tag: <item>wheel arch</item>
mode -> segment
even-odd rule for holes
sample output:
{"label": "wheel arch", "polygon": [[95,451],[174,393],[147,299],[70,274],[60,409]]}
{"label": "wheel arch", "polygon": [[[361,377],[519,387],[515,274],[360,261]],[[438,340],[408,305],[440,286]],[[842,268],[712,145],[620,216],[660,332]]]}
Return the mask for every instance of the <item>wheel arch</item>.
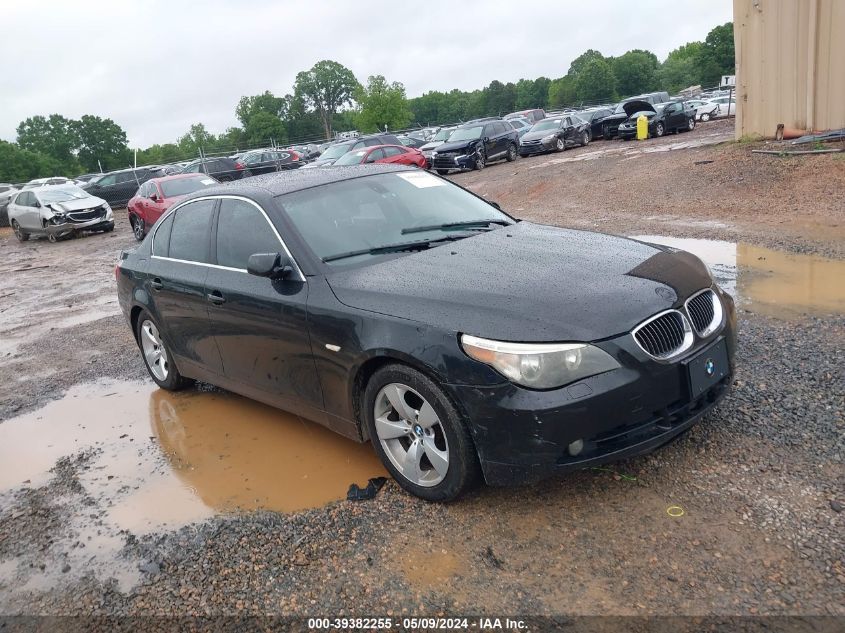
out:
{"label": "wheel arch", "polygon": [[[349,386],[349,395],[350,409],[354,416],[364,442],[369,440],[367,426],[363,420],[363,397],[366,386],[374,374],[382,367],[393,364],[403,365],[419,372],[441,387],[447,398],[459,413],[463,420],[468,420],[467,413],[461,402],[457,400],[445,385],[444,377],[431,367],[415,358],[400,351],[389,349],[373,350],[363,362],[359,364],[352,374]],[[472,425],[468,424],[470,436],[474,441]],[[473,447],[477,454],[477,449],[473,442]]]}

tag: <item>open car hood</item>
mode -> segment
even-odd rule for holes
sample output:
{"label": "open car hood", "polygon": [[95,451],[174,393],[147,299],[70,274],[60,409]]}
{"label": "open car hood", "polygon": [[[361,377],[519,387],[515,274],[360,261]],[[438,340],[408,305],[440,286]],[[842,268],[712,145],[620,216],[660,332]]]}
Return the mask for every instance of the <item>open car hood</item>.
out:
{"label": "open car hood", "polygon": [[623,109],[628,117],[637,112],[646,111],[656,112],[652,104],[646,101],[640,100],[636,100],[627,103],[623,105]]}

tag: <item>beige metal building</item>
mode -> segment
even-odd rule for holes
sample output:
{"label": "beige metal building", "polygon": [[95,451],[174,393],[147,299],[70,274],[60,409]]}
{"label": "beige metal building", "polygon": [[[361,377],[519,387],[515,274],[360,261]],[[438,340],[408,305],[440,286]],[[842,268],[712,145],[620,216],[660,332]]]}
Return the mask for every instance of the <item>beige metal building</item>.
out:
{"label": "beige metal building", "polygon": [[845,0],[734,0],[734,29],[736,49],[736,87],[737,91],[736,136],[757,135],[773,137],[780,122],[788,128],[823,130],[845,128]]}

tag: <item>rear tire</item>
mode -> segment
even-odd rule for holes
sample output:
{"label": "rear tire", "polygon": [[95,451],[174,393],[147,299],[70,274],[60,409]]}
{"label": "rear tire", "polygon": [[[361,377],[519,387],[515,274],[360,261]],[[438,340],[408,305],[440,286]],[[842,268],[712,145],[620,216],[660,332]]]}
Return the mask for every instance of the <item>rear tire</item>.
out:
{"label": "rear tire", "polygon": [[703,113],[701,116],[701,120],[702,122],[706,122],[710,120],[711,116],[710,113]]}
{"label": "rear tire", "polygon": [[589,137],[588,133],[585,131],[581,133],[580,141],[579,141],[581,146],[584,147],[589,143]]}
{"label": "rear tire", "polygon": [[23,230],[17,220],[12,220],[12,229],[15,233],[15,237],[22,242],[26,242],[29,238],[29,233]]}
{"label": "rear tire", "polygon": [[694,117],[688,119],[688,124],[687,129],[688,131],[692,131],[696,128],[696,123]]}
{"label": "rear tire", "polygon": [[[480,477],[480,467],[476,451],[467,427],[458,411],[446,394],[436,383],[423,374],[405,365],[391,364],[376,371],[364,389],[362,415],[377,455],[400,486],[412,494],[428,501],[444,502],[453,500],[476,484]],[[380,423],[376,425],[377,413]]]}
{"label": "rear tire", "polygon": [[183,377],[180,373],[160,333],[160,329],[148,312],[142,311],[137,318],[135,334],[144,362],[150,376],[159,387],[171,391],[178,391],[193,384],[193,380]]}
{"label": "rear tire", "polygon": [[506,155],[506,160],[509,162],[513,162],[517,157],[517,148],[515,144],[511,143],[508,148]]}
{"label": "rear tire", "polygon": [[141,218],[134,216],[130,216],[130,222],[134,236],[137,241],[143,241],[145,236],[144,227],[144,222]]}
{"label": "rear tire", "polygon": [[661,137],[664,135],[665,129],[664,125],[662,122],[658,122],[655,127],[655,137]]}

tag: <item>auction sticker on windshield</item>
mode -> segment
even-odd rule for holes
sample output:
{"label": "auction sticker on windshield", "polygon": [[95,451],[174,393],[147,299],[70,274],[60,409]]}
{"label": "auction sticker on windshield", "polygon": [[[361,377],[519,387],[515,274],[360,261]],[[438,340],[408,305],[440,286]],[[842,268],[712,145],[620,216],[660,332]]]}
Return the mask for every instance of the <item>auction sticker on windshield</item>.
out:
{"label": "auction sticker on windshield", "polygon": [[406,173],[399,173],[398,176],[404,179],[418,188],[423,188],[439,186],[444,186],[444,181],[430,174],[423,172],[408,172]]}

